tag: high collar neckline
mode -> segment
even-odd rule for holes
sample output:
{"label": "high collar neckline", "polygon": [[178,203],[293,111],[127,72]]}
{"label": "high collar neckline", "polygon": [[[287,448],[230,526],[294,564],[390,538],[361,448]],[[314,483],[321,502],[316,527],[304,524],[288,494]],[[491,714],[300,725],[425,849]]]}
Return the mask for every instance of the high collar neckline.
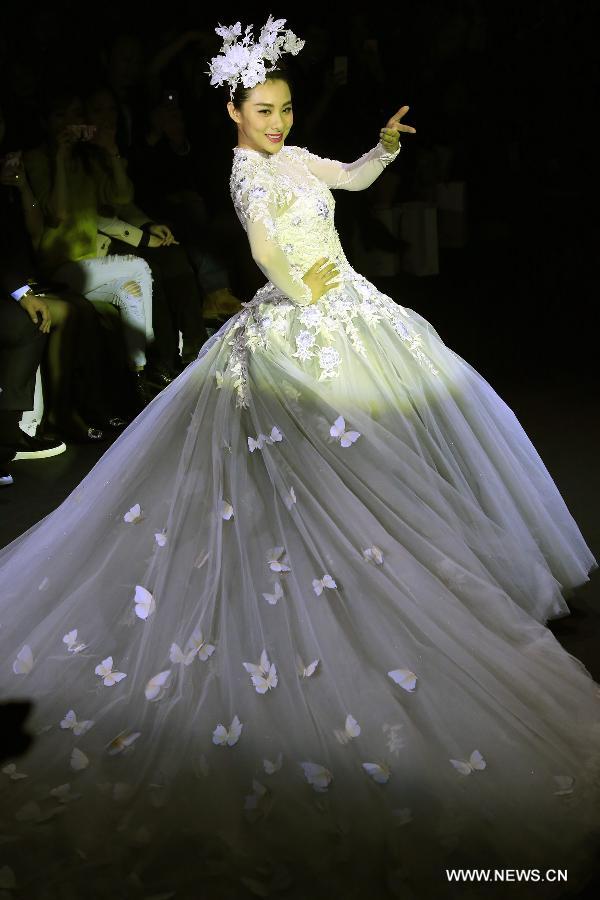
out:
{"label": "high collar neckline", "polygon": [[272,154],[265,151],[254,150],[254,149],[245,147],[235,146],[232,151],[237,154],[251,154],[259,157],[265,160],[270,160],[277,157],[281,153],[284,148],[283,146],[278,152]]}

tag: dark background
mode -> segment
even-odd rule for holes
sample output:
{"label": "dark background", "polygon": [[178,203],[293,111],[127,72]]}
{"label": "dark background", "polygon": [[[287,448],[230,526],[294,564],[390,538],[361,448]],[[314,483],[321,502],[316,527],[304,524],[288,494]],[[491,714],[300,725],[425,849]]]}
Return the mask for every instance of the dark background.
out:
{"label": "dark background", "polygon": [[[350,161],[377,143],[379,127],[404,103],[412,107],[405,121],[417,128],[416,136],[407,136],[394,170],[400,175],[397,200],[420,199],[439,174],[434,161],[439,147],[450,155],[447,178],[467,183],[469,240],[464,248],[440,251],[440,275],[421,278],[403,274],[391,280],[371,279],[404,306],[416,310],[433,324],[445,342],[488,379],[517,415],[544,460],[596,557],[600,552],[598,449],[600,430],[597,393],[598,341],[595,310],[598,300],[598,145],[593,138],[598,112],[598,32],[591,3],[571,0],[484,0],[363,3],[361,15],[350,12],[350,4],[236,3],[205,4],[176,0],[158,4],[104,0],[95,4],[55,0],[42,4],[5,4],[2,11],[0,102],[5,110],[24,110],[23,94],[34,112],[36,91],[59,76],[83,83],[102,73],[108,47],[119,32],[141,36],[146,60],[187,29],[211,32],[217,24],[254,23],[258,30],[269,14],[287,17],[288,26],[308,42],[302,53],[315,53],[314,64],[296,74],[294,97],[296,124],[288,143],[302,143],[302,125],[318,101],[334,55],[349,55],[349,84],[338,91],[321,128],[308,145],[316,153]],[[0,495],[0,546],[7,543],[56,506],[87,472],[104,448],[75,445],[52,460],[16,463],[14,487]],[[184,108],[200,171],[215,216],[232,212],[227,181],[235,135],[225,111],[226,93],[208,87]],[[600,595],[596,576],[570,600],[573,616],[551,624],[561,643],[600,679]],[[344,245],[354,217],[368,216],[371,192],[360,198],[337,192],[339,227]],[[366,76],[359,59],[365,39],[378,39],[383,78]],[[233,255],[237,294],[247,301],[262,279]],[[163,87],[186,91],[181,59],[162,72]],[[187,70],[206,71],[209,57],[199,44],[185,53]],[[599,896],[593,884],[585,897]]]}

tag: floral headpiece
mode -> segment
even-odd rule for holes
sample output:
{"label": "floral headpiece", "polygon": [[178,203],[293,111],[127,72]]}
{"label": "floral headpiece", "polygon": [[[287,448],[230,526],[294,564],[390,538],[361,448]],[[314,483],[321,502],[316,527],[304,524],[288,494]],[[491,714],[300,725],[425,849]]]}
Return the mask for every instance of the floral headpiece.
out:
{"label": "floral headpiece", "polygon": [[279,59],[283,53],[290,53],[295,56],[304,47],[305,41],[298,39],[292,31],[284,29],[286,19],[273,20],[271,14],[261,30],[258,42],[254,41],[252,24],[247,27],[242,38],[242,29],[240,21],[230,27],[220,26],[215,29],[216,33],[223,38],[223,46],[219,54],[210,61],[211,85],[219,86],[227,82],[230,87],[231,98],[240,81],[245,88],[251,88],[265,81],[268,70],[275,68]]}

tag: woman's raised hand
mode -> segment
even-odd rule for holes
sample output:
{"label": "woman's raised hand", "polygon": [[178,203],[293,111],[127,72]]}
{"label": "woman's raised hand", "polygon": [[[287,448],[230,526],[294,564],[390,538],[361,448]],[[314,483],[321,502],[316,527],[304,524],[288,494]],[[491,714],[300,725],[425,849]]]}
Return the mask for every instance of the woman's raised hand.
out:
{"label": "woman's raised hand", "polygon": [[380,140],[386,151],[390,153],[394,153],[398,150],[400,137],[400,132],[412,133],[416,133],[416,128],[401,123],[401,120],[411,107],[407,106],[402,106],[395,115],[390,118],[386,125],[380,132]]}
{"label": "woman's raised hand", "polygon": [[328,258],[323,257],[318,259],[313,265],[305,274],[302,279],[309,287],[312,293],[312,303],[316,303],[326,292],[339,286],[339,282],[330,283],[330,279],[337,277],[340,273],[335,263],[329,261]]}

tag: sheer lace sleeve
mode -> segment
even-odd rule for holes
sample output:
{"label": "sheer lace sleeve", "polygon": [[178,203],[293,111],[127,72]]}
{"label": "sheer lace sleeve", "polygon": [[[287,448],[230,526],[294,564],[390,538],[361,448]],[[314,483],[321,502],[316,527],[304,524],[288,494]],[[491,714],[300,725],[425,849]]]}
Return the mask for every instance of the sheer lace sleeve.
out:
{"label": "sheer lace sleeve", "polygon": [[271,283],[298,305],[309,305],[312,300],[312,292],[299,276],[293,272],[285,255],[277,241],[275,224],[276,206],[272,176],[261,168],[260,164],[248,171],[246,166],[234,167],[231,179],[231,192],[235,209],[247,234],[253,259]]}
{"label": "sheer lace sleeve", "polygon": [[386,151],[381,143],[352,163],[345,163],[320,157],[303,148],[297,148],[302,159],[312,173],[332,189],[342,189],[355,191],[367,189],[392,161],[396,159],[401,149],[401,144],[395,153],[390,153]]}

